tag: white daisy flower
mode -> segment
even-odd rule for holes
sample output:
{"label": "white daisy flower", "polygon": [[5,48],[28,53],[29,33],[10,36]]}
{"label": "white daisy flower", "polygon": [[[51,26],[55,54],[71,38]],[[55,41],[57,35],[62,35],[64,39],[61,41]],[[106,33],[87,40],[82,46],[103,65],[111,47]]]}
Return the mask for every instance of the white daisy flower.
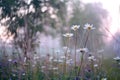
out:
{"label": "white daisy flower", "polygon": [[11,74],[15,77],[17,75],[15,74]]}
{"label": "white daisy flower", "polygon": [[96,61],[95,57],[93,56],[89,56],[88,59],[90,61]]}
{"label": "white daisy flower", "polygon": [[79,29],[80,27],[80,25],[74,25],[70,28],[75,31]]}
{"label": "white daisy flower", "polygon": [[76,52],[77,52],[80,53],[78,52],[83,53],[87,53],[89,51],[88,48],[79,48],[81,49],[77,49]]}
{"label": "white daisy flower", "polygon": [[46,68],[46,66],[41,66],[42,69]]}
{"label": "white daisy flower", "polygon": [[98,67],[98,64],[94,64],[94,67]]}
{"label": "white daisy flower", "polygon": [[53,67],[52,69],[54,70],[58,70],[58,67]]}
{"label": "white daisy flower", "polygon": [[13,59],[8,59],[9,62],[13,61],[11,60]]}
{"label": "white daisy flower", "polygon": [[120,60],[120,57],[118,56],[114,58],[113,59],[117,61]]}
{"label": "white daisy flower", "polygon": [[69,47],[66,46],[64,46],[63,49],[65,50]]}
{"label": "white daisy flower", "polygon": [[100,80],[107,80],[107,78],[103,78]]}
{"label": "white daisy flower", "polygon": [[92,26],[94,25],[91,25],[87,23],[87,25],[86,23],[84,29],[91,30],[95,29],[96,28]]}
{"label": "white daisy flower", "polygon": [[21,74],[24,76],[25,74],[26,73]]}
{"label": "white daisy flower", "polygon": [[53,61],[51,60],[55,59],[51,56],[49,59],[49,61]]}
{"label": "white daisy flower", "polygon": [[35,60],[39,59],[39,56],[38,55],[34,55],[33,59]]}
{"label": "white daisy flower", "polygon": [[63,34],[63,36],[69,38],[73,36],[73,33],[67,33]]}
{"label": "white daisy flower", "polygon": [[24,61],[25,63],[27,59],[27,58],[25,56]]}
{"label": "white daisy flower", "polygon": [[47,6],[43,6],[41,9],[42,12],[44,12],[48,10]]}

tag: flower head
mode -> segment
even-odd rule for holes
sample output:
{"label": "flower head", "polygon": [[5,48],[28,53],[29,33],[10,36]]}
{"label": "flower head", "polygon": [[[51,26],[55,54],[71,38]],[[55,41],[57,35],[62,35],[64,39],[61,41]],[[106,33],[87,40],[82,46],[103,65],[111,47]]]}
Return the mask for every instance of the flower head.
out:
{"label": "flower head", "polygon": [[33,58],[35,60],[39,59],[39,56],[35,54]]}
{"label": "flower head", "polygon": [[95,57],[93,56],[89,56],[88,59],[90,61],[96,61]]}
{"label": "flower head", "polygon": [[66,46],[63,47],[64,51],[65,50],[69,48]]}
{"label": "flower head", "polygon": [[73,34],[71,33],[66,33],[64,34],[63,35],[63,36],[69,38],[73,36]]}
{"label": "flower head", "polygon": [[46,68],[46,66],[41,66],[42,69]]}
{"label": "flower head", "polygon": [[100,80],[107,80],[107,78],[103,78]]}
{"label": "flower head", "polygon": [[95,29],[95,27],[93,27],[93,25],[87,23],[87,25],[86,23],[84,29],[91,30]]}
{"label": "flower head", "polygon": [[82,53],[87,53],[88,51],[88,49],[86,48],[81,48],[76,51]]}
{"label": "flower head", "polygon": [[98,64],[94,64],[94,67],[98,67]]}
{"label": "flower head", "polygon": [[13,59],[8,59],[9,62],[13,61],[11,60]]}
{"label": "flower head", "polygon": [[75,31],[79,29],[80,25],[74,25],[70,28]]}
{"label": "flower head", "polygon": [[53,67],[52,69],[54,70],[58,70],[58,67]]}
{"label": "flower head", "polygon": [[47,6],[43,6],[41,9],[42,12],[48,11],[46,10],[48,9]]}
{"label": "flower head", "polygon": [[113,60],[120,61],[120,57],[118,56],[112,59],[115,59]]}
{"label": "flower head", "polygon": [[21,74],[24,76],[25,74],[26,73]]}

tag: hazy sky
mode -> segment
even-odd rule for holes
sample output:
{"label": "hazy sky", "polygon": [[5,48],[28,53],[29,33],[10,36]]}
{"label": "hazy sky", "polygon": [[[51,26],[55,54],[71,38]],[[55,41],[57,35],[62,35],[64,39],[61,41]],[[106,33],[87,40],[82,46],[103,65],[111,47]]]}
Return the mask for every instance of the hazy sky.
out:
{"label": "hazy sky", "polygon": [[110,31],[114,34],[116,32],[120,29],[120,25],[119,27],[120,23],[120,18],[119,20],[120,16],[120,11],[119,13],[120,9],[119,11],[120,6],[119,8],[120,4],[120,0],[81,0],[86,3],[97,2],[101,2],[103,6],[103,8],[107,9],[109,13],[110,17],[111,15],[112,22],[110,27]]}

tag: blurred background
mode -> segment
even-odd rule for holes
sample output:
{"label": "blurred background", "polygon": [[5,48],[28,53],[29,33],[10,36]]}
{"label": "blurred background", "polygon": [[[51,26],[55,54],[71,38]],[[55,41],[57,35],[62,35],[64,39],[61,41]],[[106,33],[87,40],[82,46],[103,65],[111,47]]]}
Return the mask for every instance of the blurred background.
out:
{"label": "blurred background", "polygon": [[[91,52],[104,52],[104,55],[107,57],[120,56],[120,25],[120,18],[120,1],[108,0],[1,0],[0,3],[0,51],[1,55],[9,55],[13,53],[17,53],[18,52],[24,55],[28,54],[29,56],[33,53],[38,53],[42,55],[43,55],[50,53],[51,55],[53,50],[57,51],[62,49],[62,47],[66,46],[66,40],[63,36],[64,33],[69,32],[73,32],[70,27],[73,25],[79,25],[81,26],[78,32],[78,36],[77,47],[82,47],[80,44],[81,39],[85,40],[82,37],[84,34],[83,28],[85,23],[93,24],[93,25],[96,29],[92,32],[89,38],[89,43],[87,46]],[[74,35],[69,45],[72,50],[74,47],[73,45],[75,44]]]}

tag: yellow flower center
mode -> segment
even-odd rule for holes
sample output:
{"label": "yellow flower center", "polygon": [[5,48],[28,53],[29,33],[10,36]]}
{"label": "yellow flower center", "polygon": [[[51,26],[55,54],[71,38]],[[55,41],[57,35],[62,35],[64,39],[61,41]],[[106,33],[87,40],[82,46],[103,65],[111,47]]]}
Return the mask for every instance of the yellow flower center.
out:
{"label": "yellow flower center", "polygon": [[91,30],[91,26],[90,27],[89,25],[88,30]]}

